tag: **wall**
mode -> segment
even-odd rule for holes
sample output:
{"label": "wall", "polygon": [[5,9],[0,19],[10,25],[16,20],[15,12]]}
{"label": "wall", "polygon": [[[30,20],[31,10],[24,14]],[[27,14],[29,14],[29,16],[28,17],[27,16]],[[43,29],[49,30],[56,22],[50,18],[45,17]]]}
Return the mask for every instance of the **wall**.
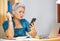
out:
{"label": "wall", "polygon": [[[5,36],[4,29],[3,31],[2,23],[7,19],[6,16],[7,8],[7,4],[8,0],[0,0],[0,6],[1,4],[0,9],[0,38],[4,38]],[[15,0],[15,3],[19,2],[21,0]],[[14,2],[12,0],[9,1]],[[12,2],[12,4],[13,4],[13,3]]]}
{"label": "wall", "polygon": [[[23,0],[21,1],[22,3],[25,4],[26,7],[25,18],[28,19],[28,20],[30,22],[33,17],[36,17],[37,18],[37,21],[35,22],[36,24],[35,25],[36,25],[36,31],[37,31],[38,35],[45,36],[49,35],[52,27],[54,28],[52,29],[53,32],[53,29],[57,29],[58,27],[57,23],[56,22],[57,22],[57,14],[56,14],[56,0]],[[56,31],[56,30],[55,31]],[[56,33],[56,32],[55,33]]]}
{"label": "wall", "polygon": [[7,6],[7,0],[0,0],[0,6],[1,4],[0,9],[0,27],[5,19],[6,21],[6,17],[5,14],[6,16]]}
{"label": "wall", "polygon": [[[28,19],[28,21],[31,21],[31,20],[33,17],[36,17],[37,18],[36,24],[35,25],[36,25],[36,31],[37,31],[38,35],[41,35],[41,36],[48,36],[50,34],[51,28],[57,28],[56,30],[54,30],[54,31],[59,31],[57,30],[58,29],[58,25],[57,25],[57,14],[56,14],[56,0],[22,0],[21,3],[25,4],[26,7],[25,18]],[[52,30],[53,31],[53,30]],[[57,33],[57,32],[56,33]]]}

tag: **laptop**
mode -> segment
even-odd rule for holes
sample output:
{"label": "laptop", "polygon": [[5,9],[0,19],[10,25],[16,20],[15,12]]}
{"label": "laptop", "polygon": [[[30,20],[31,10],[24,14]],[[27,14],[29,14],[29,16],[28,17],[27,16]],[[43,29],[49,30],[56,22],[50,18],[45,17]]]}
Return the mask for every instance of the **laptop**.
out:
{"label": "laptop", "polygon": [[49,38],[53,38],[57,37],[57,35],[59,31],[60,24],[56,24],[52,26],[51,31],[49,37]]}

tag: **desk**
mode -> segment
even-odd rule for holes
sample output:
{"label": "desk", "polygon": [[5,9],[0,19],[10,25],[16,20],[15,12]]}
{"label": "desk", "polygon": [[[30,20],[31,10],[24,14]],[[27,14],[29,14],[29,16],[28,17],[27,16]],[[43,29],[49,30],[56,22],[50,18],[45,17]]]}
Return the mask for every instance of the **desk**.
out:
{"label": "desk", "polygon": [[60,41],[60,37],[58,37],[56,38],[45,39],[40,39],[30,38],[28,39],[29,38],[24,39],[14,40],[12,40],[0,39],[2,41]]}

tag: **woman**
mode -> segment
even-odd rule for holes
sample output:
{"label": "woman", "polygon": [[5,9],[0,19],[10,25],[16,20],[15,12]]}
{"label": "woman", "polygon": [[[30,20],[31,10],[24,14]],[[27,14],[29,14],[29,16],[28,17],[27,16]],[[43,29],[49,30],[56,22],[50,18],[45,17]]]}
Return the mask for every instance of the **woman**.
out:
{"label": "woman", "polygon": [[[7,16],[8,20],[3,23],[3,28],[6,35],[9,39],[13,39],[14,37],[25,36],[26,36],[26,31],[28,33],[33,37],[37,36],[36,35],[36,33],[34,24],[33,22],[30,26],[29,23],[26,19],[23,19],[24,14],[25,10],[25,6],[20,4],[21,3],[17,3],[13,6],[12,10],[13,8],[12,14],[7,14]],[[12,17],[13,14],[13,19]]]}

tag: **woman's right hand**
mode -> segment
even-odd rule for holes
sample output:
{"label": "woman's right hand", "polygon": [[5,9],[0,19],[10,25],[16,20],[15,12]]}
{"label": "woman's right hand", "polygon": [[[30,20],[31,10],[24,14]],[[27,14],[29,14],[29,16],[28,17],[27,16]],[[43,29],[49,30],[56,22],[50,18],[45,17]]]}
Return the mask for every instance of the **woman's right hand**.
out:
{"label": "woman's right hand", "polygon": [[12,21],[12,14],[9,13],[9,11],[6,15],[9,21]]}
{"label": "woman's right hand", "polygon": [[6,16],[9,22],[8,26],[9,24],[8,28],[5,33],[6,33],[6,36],[8,36],[8,39],[13,39],[14,34],[14,30],[12,20],[12,14],[8,13],[7,12]]}

